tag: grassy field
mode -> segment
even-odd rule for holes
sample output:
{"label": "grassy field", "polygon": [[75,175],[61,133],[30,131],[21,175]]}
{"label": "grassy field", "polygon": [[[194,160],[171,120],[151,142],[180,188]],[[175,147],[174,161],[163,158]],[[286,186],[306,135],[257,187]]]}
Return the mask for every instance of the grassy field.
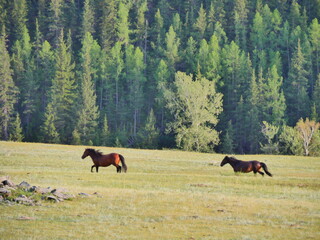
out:
{"label": "grassy field", "polygon": [[[130,149],[100,148],[104,153],[113,152],[121,153],[126,159],[129,171],[125,174],[116,174],[116,167],[100,168],[98,173],[90,173],[91,159],[81,160],[85,146],[70,146],[22,143],[0,142],[0,176],[8,175],[15,184],[25,180],[32,185],[55,188],[62,187],[77,195],[82,192],[90,194],[99,193],[88,197],[77,197],[73,200],[56,203],[44,203],[40,206],[8,205],[0,204],[0,239],[212,239],[320,239],[320,158],[285,156],[270,156],[262,155],[237,157],[244,160],[254,159],[265,162],[274,178],[251,174],[234,174],[230,164],[221,168],[219,165],[224,156],[217,154],[209,154],[164,150],[163,151]],[[30,220],[20,220],[26,216]]]}

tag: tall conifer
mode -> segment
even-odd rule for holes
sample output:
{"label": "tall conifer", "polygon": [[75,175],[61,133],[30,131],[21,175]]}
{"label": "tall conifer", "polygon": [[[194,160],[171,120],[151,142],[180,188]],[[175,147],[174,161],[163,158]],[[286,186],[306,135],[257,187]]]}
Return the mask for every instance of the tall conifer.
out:
{"label": "tall conifer", "polygon": [[3,25],[0,40],[0,55],[2,59],[0,62],[0,119],[1,127],[0,131],[0,135],[1,139],[5,140],[9,140],[9,130],[11,119],[13,115],[14,111],[14,106],[17,101],[18,94],[18,90],[13,81],[12,76],[13,72],[10,65],[10,57],[7,49],[6,42],[6,37],[5,28]]}
{"label": "tall conifer", "polygon": [[88,144],[90,140],[95,143],[95,134],[96,128],[98,124],[98,116],[99,118],[98,108],[96,104],[96,96],[94,83],[92,78],[94,71],[92,68],[91,51],[94,41],[91,34],[87,32],[83,40],[83,45],[81,53],[81,71],[80,76],[81,80],[80,87],[80,96],[79,100],[80,102],[78,110],[78,119],[77,123],[76,128],[80,136],[81,142],[84,144]]}

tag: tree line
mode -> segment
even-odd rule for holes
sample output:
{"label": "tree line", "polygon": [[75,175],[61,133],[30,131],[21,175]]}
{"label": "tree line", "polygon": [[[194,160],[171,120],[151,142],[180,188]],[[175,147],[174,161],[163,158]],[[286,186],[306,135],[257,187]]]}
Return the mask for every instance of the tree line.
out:
{"label": "tree line", "polygon": [[0,135],[2,140],[149,148],[180,148],[192,151],[235,153],[271,153],[317,155],[320,150],[319,116],[320,110],[320,0],[274,0],[120,0],[0,0],[0,25],[1,29],[0,48],[0,118],[1,124]]}

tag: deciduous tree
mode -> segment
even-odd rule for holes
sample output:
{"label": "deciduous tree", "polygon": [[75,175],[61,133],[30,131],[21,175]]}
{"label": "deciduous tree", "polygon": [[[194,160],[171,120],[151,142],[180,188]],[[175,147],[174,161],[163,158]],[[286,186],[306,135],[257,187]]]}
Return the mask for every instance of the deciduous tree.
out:
{"label": "deciduous tree", "polygon": [[185,150],[206,151],[212,151],[214,146],[216,146],[219,142],[219,133],[215,128],[219,120],[218,117],[222,110],[222,94],[217,92],[214,83],[204,78],[193,80],[193,76],[180,72],[176,72],[175,79],[172,90],[166,93],[167,105],[168,108],[174,116],[174,120],[168,126],[168,131],[173,131],[176,135],[176,139],[177,145]]}
{"label": "deciduous tree", "polygon": [[318,129],[319,131],[320,123],[316,122],[311,120],[311,122],[307,117],[306,120],[300,119],[296,126],[296,128],[299,132],[301,139],[302,137],[303,142],[303,146],[305,155],[308,156],[310,152],[310,149],[314,135],[317,134]]}

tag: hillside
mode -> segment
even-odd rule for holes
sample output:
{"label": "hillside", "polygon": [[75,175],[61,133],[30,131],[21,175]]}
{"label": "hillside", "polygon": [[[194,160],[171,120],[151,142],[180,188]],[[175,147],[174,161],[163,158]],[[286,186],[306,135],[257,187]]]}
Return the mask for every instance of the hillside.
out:
{"label": "hillside", "polygon": [[[301,145],[293,129],[301,118],[319,122],[320,106],[320,0],[147,0],[19,0],[11,1],[1,0],[0,5],[0,51],[2,58],[0,65],[0,120],[1,124],[0,135],[1,140],[139,148],[151,149],[176,148],[191,151],[249,154],[269,153],[303,155],[300,148],[289,149],[286,145]],[[265,122],[278,129],[270,141],[267,136]],[[317,132],[313,149],[319,149],[320,133]],[[310,151],[310,155],[320,154]]]}

